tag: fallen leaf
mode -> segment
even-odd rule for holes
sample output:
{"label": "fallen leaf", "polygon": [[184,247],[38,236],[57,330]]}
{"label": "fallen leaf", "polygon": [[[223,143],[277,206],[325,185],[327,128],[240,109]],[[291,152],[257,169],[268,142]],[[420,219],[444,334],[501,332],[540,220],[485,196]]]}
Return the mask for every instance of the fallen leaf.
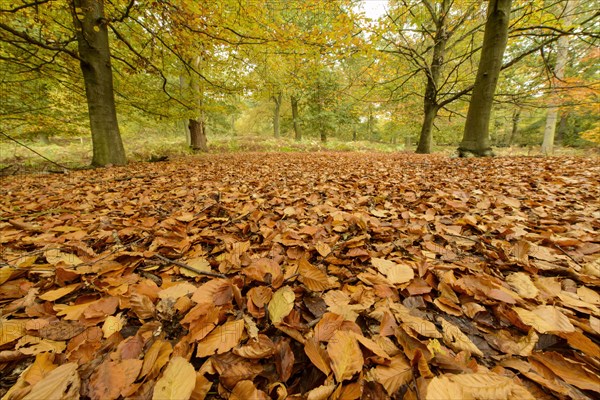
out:
{"label": "fallen leaf", "polygon": [[362,353],[355,338],[350,332],[342,331],[336,331],[330,340],[327,346],[327,353],[331,361],[331,367],[334,373],[337,382],[341,382],[345,380],[350,380],[354,375],[362,370],[364,361]]}
{"label": "fallen leaf", "polygon": [[23,399],[24,400],[55,399],[59,398],[64,400],[79,399],[80,395],[80,378],[77,371],[78,365],[75,363],[66,363],[50,371],[44,378],[39,381]]}
{"label": "fallen leaf", "polygon": [[392,358],[389,365],[380,365],[374,368],[373,372],[375,380],[383,385],[387,393],[391,396],[398,391],[400,387],[412,380],[413,376],[411,365],[406,360],[405,356],[400,355]]}
{"label": "fallen leaf", "polygon": [[575,329],[567,317],[563,314],[554,306],[539,306],[530,311],[519,307],[514,307],[514,311],[518,314],[519,318],[526,324],[533,327],[538,333],[557,332],[573,332]]}
{"label": "fallen leaf", "polygon": [[242,318],[241,320],[229,321],[217,327],[207,336],[198,343],[197,348],[196,356],[200,358],[216,354],[221,354],[230,350],[237,345],[238,345],[244,330],[244,322]]}
{"label": "fallen leaf", "polygon": [[295,294],[291,287],[285,286],[275,292],[272,297],[268,305],[269,316],[273,324],[277,324],[281,322],[292,310],[294,306],[295,298]]}
{"label": "fallen leaf", "polygon": [[400,284],[406,283],[410,281],[414,278],[414,270],[410,266],[398,264],[389,260],[378,258],[372,258],[371,261],[372,265],[381,273],[386,276],[390,283],[395,285]]}
{"label": "fallen leaf", "polygon": [[173,357],[169,362],[163,374],[155,384],[152,400],[175,399],[189,399],[196,385],[196,373],[194,367],[185,359],[181,357]]}

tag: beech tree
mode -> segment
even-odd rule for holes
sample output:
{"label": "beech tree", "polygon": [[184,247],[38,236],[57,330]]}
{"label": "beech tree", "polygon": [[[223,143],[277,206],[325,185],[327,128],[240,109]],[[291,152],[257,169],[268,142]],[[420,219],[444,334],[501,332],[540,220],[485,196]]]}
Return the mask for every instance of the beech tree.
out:
{"label": "beech tree", "polygon": [[112,73],[107,24],[104,14],[103,0],[73,0],[71,4],[71,10],[78,46],[80,63],[85,85],[93,147],[92,166],[104,166],[109,164],[122,165],[126,163],[125,153],[119,129],[115,104]]}
{"label": "beech tree", "polygon": [[462,141],[458,150],[460,157],[473,155],[478,156],[486,156],[493,155],[490,145],[489,134],[489,124],[495,91],[503,62],[503,56],[508,40],[508,30],[511,8],[511,0],[489,0],[487,21],[485,27],[483,45],[479,64],[470,102]]}

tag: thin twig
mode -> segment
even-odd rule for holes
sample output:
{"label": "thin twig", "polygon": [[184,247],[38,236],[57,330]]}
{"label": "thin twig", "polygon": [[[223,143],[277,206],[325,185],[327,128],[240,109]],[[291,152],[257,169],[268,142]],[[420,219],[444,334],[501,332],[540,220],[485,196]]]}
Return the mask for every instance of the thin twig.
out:
{"label": "thin twig", "polygon": [[582,265],[577,261],[569,254],[560,246],[557,244],[555,244],[558,249],[570,259],[577,265],[581,268],[582,268]]}
{"label": "thin twig", "polygon": [[209,271],[202,271],[188,265],[184,263],[174,260],[172,260],[159,254],[154,254],[156,255],[154,256],[163,261],[171,263],[200,275],[213,276],[211,277],[227,278],[227,276],[223,274]]}

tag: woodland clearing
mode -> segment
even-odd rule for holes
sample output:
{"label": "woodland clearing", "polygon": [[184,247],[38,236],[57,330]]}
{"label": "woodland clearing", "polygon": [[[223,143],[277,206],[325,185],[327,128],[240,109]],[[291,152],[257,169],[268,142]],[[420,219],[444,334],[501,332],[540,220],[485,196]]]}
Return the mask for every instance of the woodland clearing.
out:
{"label": "woodland clearing", "polygon": [[465,159],[397,153],[321,152],[313,153],[239,153],[185,157],[170,162],[144,163],[57,175],[3,177],[0,192],[0,395],[7,399],[66,398],[287,399],[508,399],[597,398],[600,390],[600,159],[576,157],[508,157]]}

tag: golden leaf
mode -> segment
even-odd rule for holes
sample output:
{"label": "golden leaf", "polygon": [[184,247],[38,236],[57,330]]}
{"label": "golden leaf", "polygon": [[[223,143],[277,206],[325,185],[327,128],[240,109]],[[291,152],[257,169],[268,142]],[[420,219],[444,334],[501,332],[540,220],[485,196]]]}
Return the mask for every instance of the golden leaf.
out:
{"label": "golden leaf", "polygon": [[62,341],[57,341],[45,339],[40,338],[35,336],[26,335],[20,338],[15,347],[17,349],[23,354],[32,355],[36,355],[44,352],[61,353],[66,349],[66,343]]}
{"label": "golden leaf", "polygon": [[80,379],[77,369],[78,367],[77,363],[68,363],[60,366],[51,371],[40,381],[35,385],[23,400],[58,399],[64,400],[79,399]]}
{"label": "golden leaf", "polygon": [[102,328],[104,338],[108,338],[115,333],[121,331],[126,321],[125,321],[123,317],[119,314],[118,316],[108,316],[104,322]]}
{"label": "golden leaf", "polygon": [[330,246],[323,242],[320,241],[315,244],[315,248],[319,254],[323,257],[324,257],[328,256],[331,252],[331,250]]}
{"label": "golden leaf", "polygon": [[217,327],[208,335],[198,343],[197,350],[197,357],[204,357],[216,354],[221,354],[230,350],[238,344],[242,336],[244,329],[244,319],[238,319],[240,320],[231,321]]}
{"label": "golden leaf", "polygon": [[392,358],[389,366],[381,365],[374,368],[373,373],[375,380],[383,385],[387,392],[390,396],[397,392],[401,386],[409,382],[412,378],[412,369],[410,365],[406,360],[405,355],[399,355]]}
{"label": "golden leaf", "polygon": [[378,258],[372,258],[371,261],[372,265],[381,273],[386,276],[390,283],[394,285],[406,283],[410,281],[414,278],[414,270],[410,266],[406,265],[401,265],[386,259]]}
{"label": "golden leaf", "polygon": [[174,357],[168,364],[163,374],[155,384],[152,400],[177,399],[189,399],[196,384],[196,373],[194,368],[187,360],[182,357]]}
{"label": "golden leaf", "polygon": [[196,377],[196,383],[193,391],[190,397],[190,400],[204,400],[206,396],[210,390],[212,386],[212,382],[203,375],[197,372]]}
{"label": "golden leaf", "polygon": [[38,297],[42,300],[49,301],[54,301],[71,293],[80,288],[82,284],[76,283],[78,284],[74,284],[68,285],[58,289],[48,291]]}
{"label": "golden leaf", "polygon": [[331,360],[331,367],[334,373],[337,382],[352,379],[353,375],[361,371],[364,363],[363,355],[354,336],[350,332],[344,331],[336,331],[327,346],[327,353]]}
{"label": "golden leaf", "polygon": [[536,297],[539,293],[538,289],[528,275],[522,272],[517,272],[509,275],[506,279],[507,283],[523,298],[532,299]]}
{"label": "golden leaf", "polygon": [[455,399],[473,400],[472,396],[467,397],[463,391],[461,385],[451,381],[445,376],[439,376],[432,379],[427,386],[426,391],[425,400]]}
{"label": "golden leaf", "polygon": [[83,263],[76,255],[72,254],[64,253],[57,249],[50,249],[52,250],[47,250],[44,254],[48,263],[57,266],[65,266],[69,267],[81,264]]}
{"label": "golden leaf", "polygon": [[1,285],[7,281],[8,281],[12,274],[16,269],[9,266],[4,267],[0,268],[0,285]]}
{"label": "golden leaf", "polygon": [[532,355],[529,359],[538,361],[551,370],[566,382],[583,390],[589,390],[600,394],[600,377],[580,363],[568,359],[559,353],[553,352],[539,352]]}
{"label": "golden leaf", "polygon": [[336,287],[339,287],[339,283],[333,277],[329,277],[326,273],[315,267],[303,258],[298,262],[299,268],[300,280],[309,290],[319,292]]}
{"label": "golden leaf", "polygon": [[441,323],[443,331],[443,339],[444,343],[456,351],[467,351],[470,353],[478,355],[483,357],[483,354],[479,348],[456,326],[447,321],[443,318],[439,317],[438,320]]}
{"label": "golden leaf", "polygon": [[[211,267],[209,261],[204,257],[198,257],[186,260],[185,263],[191,267],[199,271],[207,272],[211,272]],[[196,272],[184,268],[180,268],[180,274],[185,276],[192,277],[202,276]]]}
{"label": "golden leaf", "polygon": [[193,293],[197,290],[197,287],[192,284],[188,282],[181,282],[183,283],[176,284],[160,291],[157,296],[161,299],[171,298],[176,300],[183,296]]}
{"label": "golden leaf", "polygon": [[169,342],[161,340],[156,340],[146,352],[139,377],[148,377],[148,379],[152,379],[157,376],[162,368],[169,360],[169,358],[173,350],[172,346]]}
{"label": "golden leaf", "polygon": [[295,294],[291,287],[285,286],[278,290],[274,293],[271,300],[268,305],[269,316],[273,324],[280,323],[292,310],[294,306]]}
{"label": "golden leaf", "polygon": [[336,385],[331,384],[329,385],[322,385],[311,390],[306,394],[306,400],[327,400],[334,391],[336,389]]}
{"label": "golden leaf", "polygon": [[531,311],[518,307],[514,307],[514,310],[518,315],[522,322],[533,327],[538,333],[557,332],[573,332],[575,329],[567,317],[563,314],[554,306],[539,306]]}
{"label": "golden leaf", "polygon": [[467,398],[484,399],[507,400],[517,399],[522,400],[534,400],[535,398],[522,386],[518,384],[510,378],[492,373],[477,373],[473,374],[461,374],[448,376],[452,383],[460,385],[464,393]]}

